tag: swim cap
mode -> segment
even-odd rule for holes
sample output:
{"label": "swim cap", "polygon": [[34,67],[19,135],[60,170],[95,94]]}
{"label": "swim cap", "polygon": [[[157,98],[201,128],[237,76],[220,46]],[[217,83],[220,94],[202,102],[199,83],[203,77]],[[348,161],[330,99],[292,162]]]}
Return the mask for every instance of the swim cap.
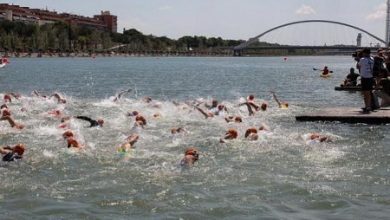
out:
{"label": "swim cap", "polygon": [[198,160],[199,156],[198,151],[195,147],[189,147],[191,148],[187,148],[185,152],[185,156],[190,155],[194,156],[195,160]]}
{"label": "swim cap", "polygon": [[15,152],[19,155],[23,155],[25,150],[25,145],[23,144],[18,144],[14,146],[13,151]]}
{"label": "swim cap", "polygon": [[266,111],[267,107],[267,104],[266,103],[262,103],[261,108],[263,111]]}
{"label": "swim cap", "polygon": [[245,137],[246,138],[251,134],[253,134],[251,133],[257,134],[257,129],[255,128],[250,128],[246,130]]}
{"label": "swim cap", "polygon": [[234,129],[229,129],[226,134],[230,135],[232,137],[230,138],[234,138],[233,139],[238,137],[238,132]]}
{"label": "swim cap", "polygon": [[102,119],[98,119],[97,121],[100,126],[102,126],[104,124],[104,120]]}

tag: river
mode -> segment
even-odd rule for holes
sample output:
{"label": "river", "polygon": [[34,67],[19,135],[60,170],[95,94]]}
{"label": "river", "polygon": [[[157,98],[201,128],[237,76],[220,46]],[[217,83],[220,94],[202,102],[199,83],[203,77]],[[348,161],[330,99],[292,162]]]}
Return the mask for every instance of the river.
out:
{"label": "river", "polygon": [[[0,162],[0,219],[247,219],[387,219],[390,214],[390,170],[389,125],[374,125],[309,122],[296,122],[293,116],[327,107],[363,107],[361,93],[335,91],[334,87],[339,85],[354,64],[352,57],[334,56],[316,57],[289,57],[286,61],[281,57],[252,58],[156,57],[74,58],[15,58],[4,68],[0,69],[0,96],[7,92],[18,92],[23,96],[9,104],[13,117],[27,127],[22,130],[13,129],[4,121],[0,121],[0,146],[26,143],[27,149],[22,161],[10,163]],[[68,150],[61,134],[65,131],[58,128],[59,120],[46,112],[59,108],[65,115],[82,115],[106,120],[103,128],[88,128],[88,123],[72,119],[71,127],[85,147],[80,153]],[[217,99],[227,106],[230,114],[243,116],[243,124],[227,124],[222,116],[206,119],[191,107],[181,108],[174,105],[172,101],[181,102],[197,99],[209,101],[213,98]],[[246,108],[237,105],[250,94],[254,94],[258,102],[268,102],[268,111],[249,116]],[[178,167],[185,149],[194,145],[199,151],[200,159],[192,168],[185,170]],[[119,156],[115,149],[128,135],[137,132],[141,137],[127,157]],[[247,141],[242,136],[248,127],[257,127],[263,123],[270,127],[271,134],[260,136],[259,141]],[[136,110],[140,112],[149,120],[145,129],[132,129],[133,121],[125,113]],[[67,104],[57,104],[54,98],[48,99],[32,96],[33,89],[49,95],[57,91],[66,98]],[[309,143],[303,137],[313,131],[330,136],[333,142]],[[240,138],[221,145],[219,140],[229,128],[237,128]],[[289,109],[279,109],[269,93],[272,89],[280,99],[289,103]],[[314,68],[322,68],[326,65],[333,71],[332,77],[325,79]],[[187,134],[173,137],[169,129],[180,126],[187,130]],[[133,89],[116,103],[111,100],[121,90]],[[152,97],[154,105],[141,101],[144,96]],[[157,112],[161,117],[153,117]]]}

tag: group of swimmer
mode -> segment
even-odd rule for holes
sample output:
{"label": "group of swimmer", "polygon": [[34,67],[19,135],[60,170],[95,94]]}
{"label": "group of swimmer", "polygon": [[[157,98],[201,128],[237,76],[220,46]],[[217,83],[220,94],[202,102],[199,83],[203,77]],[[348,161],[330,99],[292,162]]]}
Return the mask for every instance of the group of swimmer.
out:
{"label": "group of swimmer", "polygon": [[[77,151],[85,147],[85,143],[81,143],[78,133],[71,129],[70,120],[81,120],[89,123],[89,127],[98,127],[102,128],[105,122],[103,119],[93,119],[89,117],[80,115],[72,116],[65,115],[60,109],[55,109],[46,113],[51,116],[59,119],[58,129],[62,130],[62,137],[66,142],[66,147]],[[217,117],[221,117],[228,123],[243,123],[243,118],[239,115],[233,115],[229,114],[229,109],[223,104],[213,99],[210,104],[202,100],[198,100],[183,102],[173,102],[174,105],[182,109],[194,109],[207,119]],[[20,130],[25,128],[24,125],[16,122],[12,115],[8,105],[21,98],[21,94],[11,93],[6,93],[3,97],[4,104],[1,105],[1,116],[0,121],[8,121],[11,127]],[[2,160],[6,162],[16,161],[22,159],[26,148],[25,144],[19,143],[14,146],[6,146],[0,148],[0,154],[3,155]],[[258,112],[267,111],[268,105],[266,102],[258,102],[253,95],[249,95],[246,99],[242,99],[236,107],[246,106],[248,111],[248,116],[253,116]],[[271,133],[271,129],[266,124],[262,123],[257,127],[251,127],[247,128],[243,136],[246,140],[254,141],[258,140],[261,134]],[[184,156],[180,162],[181,167],[190,167],[196,163],[199,159],[199,150],[195,147],[187,147],[184,152]],[[138,133],[131,133],[116,149],[118,153],[126,153],[134,148],[141,135]],[[133,128],[144,130],[148,124],[146,118],[138,111],[129,111],[126,115],[134,120]],[[65,106],[68,102],[61,94],[57,93],[49,95],[44,95],[37,91],[33,91],[32,94],[37,97],[45,100],[54,99],[58,105]],[[220,143],[226,143],[239,137],[238,131],[232,127],[226,130],[224,137],[220,137]],[[316,133],[310,133],[306,139],[318,142],[324,142],[331,141],[330,137]],[[287,102],[283,102],[279,100],[275,92],[269,91],[280,109],[288,109],[289,105]],[[176,127],[171,129],[171,135],[188,134],[187,130],[182,127]],[[154,108],[161,108],[160,104],[154,101],[149,97],[144,97],[143,101]],[[118,102],[123,94],[131,92],[131,90],[126,90],[117,94],[111,101]],[[155,118],[162,117],[160,113],[156,113],[151,116]],[[23,108],[19,111],[29,111]]]}

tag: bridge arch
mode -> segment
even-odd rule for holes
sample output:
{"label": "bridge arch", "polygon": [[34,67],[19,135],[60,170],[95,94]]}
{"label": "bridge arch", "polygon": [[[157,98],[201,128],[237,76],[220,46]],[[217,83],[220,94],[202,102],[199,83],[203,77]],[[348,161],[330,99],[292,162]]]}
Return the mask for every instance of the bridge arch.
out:
{"label": "bridge arch", "polygon": [[387,45],[386,41],[374,35],[363,29],[346,23],[328,20],[304,20],[300,21],[297,21],[284,24],[270,29],[252,38],[251,38],[247,41],[235,47],[234,46],[234,50],[241,50],[258,41],[259,38],[271,32],[284,27],[303,23],[330,23],[344,26],[349,27],[362,32]]}

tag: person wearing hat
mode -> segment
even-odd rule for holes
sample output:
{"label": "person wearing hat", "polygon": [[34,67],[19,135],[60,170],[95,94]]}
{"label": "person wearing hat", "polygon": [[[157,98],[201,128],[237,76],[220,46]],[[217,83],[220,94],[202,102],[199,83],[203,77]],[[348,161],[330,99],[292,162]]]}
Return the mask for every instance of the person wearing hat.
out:
{"label": "person wearing hat", "polygon": [[364,102],[365,106],[366,107],[362,108],[364,114],[368,114],[372,110],[371,106],[372,98],[371,96],[374,84],[375,83],[373,73],[374,61],[372,57],[370,55],[370,48],[366,48],[362,50],[362,56],[357,64],[357,68],[359,71],[361,78],[361,84],[364,97]]}

